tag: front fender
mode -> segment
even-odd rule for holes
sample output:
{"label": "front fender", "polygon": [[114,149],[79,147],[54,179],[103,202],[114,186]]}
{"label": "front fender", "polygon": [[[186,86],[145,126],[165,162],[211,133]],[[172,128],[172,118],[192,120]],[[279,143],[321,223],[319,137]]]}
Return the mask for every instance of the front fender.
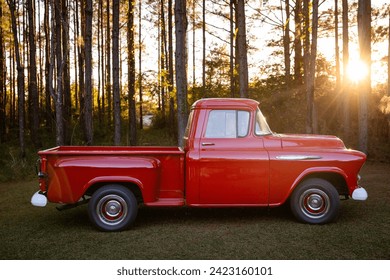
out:
{"label": "front fender", "polygon": [[278,206],[285,203],[295,189],[301,182],[307,178],[312,177],[317,177],[325,179],[333,178],[337,176],[341,178],[346,182],[348,181],[348,174],[342,169],[338,167],[321,166],[319,167],[311,167],[307,168],[302,171],[298,175],[292,176],[292,173],[282,179],[284,180],[279,179],[279,185],[271,182],[270,199],[269,206]]}
{"label": "front fender", "polygon": [[[345,171],[337,167],[313,167],[305,170],[297,177],[289,190],[288,196],[286,197],[289,197],[293,191],[299,184],[301,182],[306,178],[311,176],[315,174],[336,174],[342,176],[344,179],[346,183],[348,179],[348,176]],[[323,176],[318,176],[321,177]]]}

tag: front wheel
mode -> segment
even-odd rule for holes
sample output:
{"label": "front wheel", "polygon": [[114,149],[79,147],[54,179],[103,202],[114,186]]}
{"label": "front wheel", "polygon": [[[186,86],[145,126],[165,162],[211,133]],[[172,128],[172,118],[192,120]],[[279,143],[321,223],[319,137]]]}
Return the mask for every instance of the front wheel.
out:
{"label": "front wheel", "polygon": [[138,210],[138,206],[137,201],[133,193],[128,189],[121,185],[107,185],[97,190],[92,196],[88,206],[88,213],[92,223],[101,230],[106,231],[120,231],[125,229],[131,225],[135,220]]}
{"label": "front wheel", "polygon": [[333,221],[338,215],[340,204],[339,194],[333,185],[329,182],[325,180],[317,178],[313,178],[304,181],[295,189],[291,197],[290,204],[291,210],[296,218],[301,222],[313,224],[324,224]]}

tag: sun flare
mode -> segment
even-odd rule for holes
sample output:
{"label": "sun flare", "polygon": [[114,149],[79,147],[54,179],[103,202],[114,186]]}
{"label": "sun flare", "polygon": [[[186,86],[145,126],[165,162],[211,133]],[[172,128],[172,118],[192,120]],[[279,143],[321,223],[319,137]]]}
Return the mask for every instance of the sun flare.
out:
{"label": "sun flare", "polygon": [[359,59],[355,59],[357,60],[351,60],[348,65],[347,67],[347,71],[348,79],[355,83],[359,83],[361,81],[365,78],[366,78],[369,72],[368,67],[364,62]]}

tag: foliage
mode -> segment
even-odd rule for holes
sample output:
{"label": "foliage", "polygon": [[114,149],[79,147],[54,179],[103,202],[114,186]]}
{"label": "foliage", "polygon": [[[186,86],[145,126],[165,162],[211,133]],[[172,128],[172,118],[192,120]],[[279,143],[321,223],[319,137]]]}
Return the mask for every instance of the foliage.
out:
{"label": "foliage", "polygon": [[0,164],[1,168],[0,173],[0,182],[16,181],[30,179],[34,177],[35,171],[35,162],[38,156],[30,150],[28,150],[25,157],[20,157],[20,151],[17,146],[12,146],[8,145],[0,144]]}

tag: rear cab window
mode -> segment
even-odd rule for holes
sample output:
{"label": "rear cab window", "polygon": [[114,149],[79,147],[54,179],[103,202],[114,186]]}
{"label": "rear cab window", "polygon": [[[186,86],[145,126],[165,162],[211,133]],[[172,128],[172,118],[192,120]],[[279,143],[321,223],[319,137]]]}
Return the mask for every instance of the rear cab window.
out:
{"label": "rear cab window", "polygon": [[212,110],[209,114],[206,126],[205,138],[242,138],[247,136],[249,132],[250,115],[250,111],[240,110]]}

